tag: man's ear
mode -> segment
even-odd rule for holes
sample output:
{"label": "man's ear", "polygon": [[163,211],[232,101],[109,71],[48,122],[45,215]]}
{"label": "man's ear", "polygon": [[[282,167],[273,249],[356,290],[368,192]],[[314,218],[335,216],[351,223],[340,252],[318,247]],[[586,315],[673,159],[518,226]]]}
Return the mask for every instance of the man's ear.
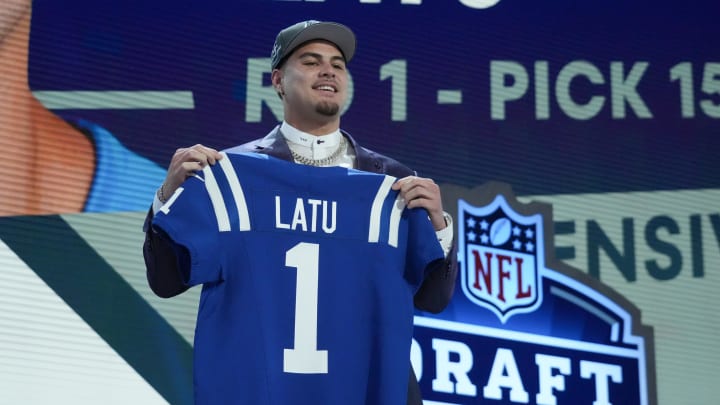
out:
{"label": "man's ear", "polygon": [[282,71],[278,69],[274,69],[271,74],[271,78],[272,84],[278,94],[283,94],[284,96],[284,91],[282,86],[283,76]]}

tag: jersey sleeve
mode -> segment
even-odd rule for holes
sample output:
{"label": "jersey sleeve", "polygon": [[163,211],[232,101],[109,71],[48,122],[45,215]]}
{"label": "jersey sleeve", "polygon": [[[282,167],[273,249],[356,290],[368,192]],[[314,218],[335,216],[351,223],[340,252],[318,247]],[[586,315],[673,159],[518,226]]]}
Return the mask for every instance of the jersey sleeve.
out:
{"label": "jersey sleeve", "polygon": [[175,244],[185,247],[190,254],[189,267],[180,269],[186,284],[191,286],[209,282],[219,281],[221,277],[220,258],[223,250],[219,231],[210,196],[206,188],[205,176],[197,175],[187,179],[155,215],[152,225],[165,233]]}
{"label": "jersey sleeve", "polygon": [[428,265],[436,260],[441,260],[445,258],[444,252],[441,246],[431,222],[425,209],[417,208],[412,209],[406,209],[408,221],[408,239],[406,251],[406,261],[405,278],[418,288],[426,276],[425,271]]}

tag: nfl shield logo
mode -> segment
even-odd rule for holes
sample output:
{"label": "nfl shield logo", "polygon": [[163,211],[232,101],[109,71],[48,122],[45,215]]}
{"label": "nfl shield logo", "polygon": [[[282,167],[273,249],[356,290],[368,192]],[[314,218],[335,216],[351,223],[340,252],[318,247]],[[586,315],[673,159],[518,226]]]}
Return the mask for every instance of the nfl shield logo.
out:
{"label": "nfl shield logo", "polygon": [[538,214],[530,216],[522,216],[510,207],[504,196],[498,195],[489,205],[482,207],[472,206],[463,200],[459,200],[458,210],[459,248],[459,260],[461,264],[461,286],[468,300],[493,311],[504,324],[513,314],[534,311],[542,301],[542,290],[540,270],[545,267],[544,256],[542,215]]}

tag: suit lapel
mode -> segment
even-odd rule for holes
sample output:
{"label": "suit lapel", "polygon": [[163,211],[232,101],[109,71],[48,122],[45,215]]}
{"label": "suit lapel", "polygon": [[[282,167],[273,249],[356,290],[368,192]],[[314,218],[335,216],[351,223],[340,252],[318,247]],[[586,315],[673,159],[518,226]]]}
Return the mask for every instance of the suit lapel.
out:
{"label": "suit lapel", "polygon": [[292,162],[294,161],[288,145],[278,126],[276,126],[271,132],[262,139],[254,146],[255,152],[266,154],[277,158]]}
{"label": "suit lapel", "polygon": [[381,160],[374,156],[366,149],[357,144],[353,137],[345,131],[341,131],[344,136],[349,140],[354,149],[356,157],[356,169],[363,171],[377,173],[385,173],[385,169]]}

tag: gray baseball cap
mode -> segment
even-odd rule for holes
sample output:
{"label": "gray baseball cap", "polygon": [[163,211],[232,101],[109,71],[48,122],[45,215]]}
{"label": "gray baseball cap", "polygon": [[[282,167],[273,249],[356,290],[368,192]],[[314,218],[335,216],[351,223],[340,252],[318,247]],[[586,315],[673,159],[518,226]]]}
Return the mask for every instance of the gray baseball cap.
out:
{"label": "gray baseball cap", "polygon": [[299,46],[306,42],[317,39],[326,40],[336,45],[343,55],[346,62],[350,61],[355,53],[356,45],[356,39],[354,33],[345,25],[333,22],[325,22],[314,20],[307,20],[309,21],[300,22],[281,30],[277,36],[271,55],[271,68],[275,69]]}

